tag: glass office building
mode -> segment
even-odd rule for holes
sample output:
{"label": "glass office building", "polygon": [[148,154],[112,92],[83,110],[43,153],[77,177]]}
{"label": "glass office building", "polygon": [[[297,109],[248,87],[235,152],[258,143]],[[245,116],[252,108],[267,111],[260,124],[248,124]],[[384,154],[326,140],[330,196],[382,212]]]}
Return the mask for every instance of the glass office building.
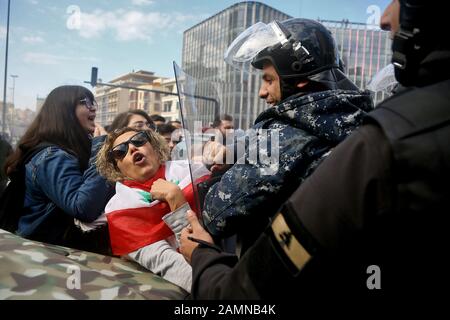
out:
{"label": "glass office building", "polygon": [[[212,97],[219,100],[221,108],[221,113],[226,113],[233,116],[236,128],[246,129],[251,126],[259,113],[267,107],[266,103],[257,97],[261,81],[260,76],[242,71],[235,70],[224,62],[223,57],[226,50],[233,40],[243,31],[258,21],[267,22],[291,18],[289,15],[259,2],[248,1],[235,4],[185,31],[183,39],[182,67],[185,72],[196,79],[201,79],[203,83],[198,83],[196,94],[200,96]],[[214,114],[214,107],[211,102],[199,100],[199,108],[203,108],[202,114],[204,115],[203,121],[205,125],[213,120]]]}
{"label": "glass office building", "polygon": [[[221,106],[221,113],[228,113],[234,117],[235,127],[245,129],[251,126],[256,118],[268,105],[258,97],[258,93],[261,81],[260,76],[242,71],[235,70],[224,62],[223,55],[230,44],[241,32],[258,21],[267,22],[291,18],[290,16],[271,7],[258,2],[249,1],[236,4],[218,13],[185,31],[183,39],[182,68],[189,75],[198,80],[195,95],[216,98]],[[352,23],[347,20],[341,21],[334,21],[322,20],[321,22],[332,32],[341,56],[346,68],[346,73],[355,84],[363,89],[378,71],[391,62],[391,42],[388,32],[380,30],[378,26],[373,26],[360,23]],[[214,117],[214,104],[205,100],[198,102],[198,106],[202,111],[202,121],[206,126]],[[379,92],[374,98],[375,103],[382,101],[387,94]]]}
{"label": "glass office building", "polygon": [[[391,48],[392,41],[389,37],[389,32],[383,31],[377,26],[369,25],[361,23],[352,23],[347,20],[341,21],[320,20],[332,33],[338,47],[341,58],[345,65],[347,75],[360,89],[365,89],[369,82],[378,71],[390,63],[392,55]],[[377,104],[387,97],[385,92],[379,92],[374,97],[374,103]]]}

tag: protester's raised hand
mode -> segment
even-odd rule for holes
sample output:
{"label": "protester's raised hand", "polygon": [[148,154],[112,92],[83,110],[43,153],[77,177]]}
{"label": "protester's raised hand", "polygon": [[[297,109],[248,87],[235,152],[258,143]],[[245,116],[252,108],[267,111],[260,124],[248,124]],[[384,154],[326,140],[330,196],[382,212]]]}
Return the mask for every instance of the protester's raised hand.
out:
{"label": "protester's raised hand", "polygon": [[106,131],[100,124],[96,123],[95,122],[95,127],[93,135],[95,137],[105,135],[108,133]]}
{"label": "protester's raised hand", "polygon": [[211,172],[217,171],[222,169],[226,166],[226,160],[227,148],[222,144],[218,142],[212,141],[208,141],[205,145],[203,149],[203,156],[202,160],[206,167],[210,169]]}

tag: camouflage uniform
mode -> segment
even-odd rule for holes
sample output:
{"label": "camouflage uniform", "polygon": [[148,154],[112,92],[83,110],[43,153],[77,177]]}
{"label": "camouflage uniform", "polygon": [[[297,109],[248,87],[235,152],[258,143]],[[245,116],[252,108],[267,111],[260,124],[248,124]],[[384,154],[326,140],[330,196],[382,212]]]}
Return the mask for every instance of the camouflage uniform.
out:
{"label": "camouflage uniform", "polygon": [[93,299],[98,300],[135,299],[185,299],[188,294],[182,289],[147,271],[134,262],[121,259],[28,240],[17,236],[0,229],[0,300],[9,299],[32,299],[36,300],[59,299]]}
{"label": "camouflage uniform", "polygon": [[[206,195],[202,215],[205,226],[212,235],[222,237],[237,233],[242,238],[247,237],[250,246],[268,222],[268,217],[276,212],[281,205],[299,185],[314,169],[322,159],[328,155],[330,150],[351,133],[360,123],[366,112],[374,108],[369,93],[350,90],[330,90],[310,94],[293,96],[276,106],[265,110],[255,121],[254,130],[266,129],[279,135],[279,163],[268,165],[262,162],[250,163],[248,158],[258,150],[259,154],[269,154],[270,147],[264,148],[272,142],[270,136],[264,141],[266,135],[248,137],[249,133],[246,133],[248,143],[245,148],[245,153],[232,168],[225,173],[220,182],[213,185]],[[242,243],[244,251],[246,245]]]}

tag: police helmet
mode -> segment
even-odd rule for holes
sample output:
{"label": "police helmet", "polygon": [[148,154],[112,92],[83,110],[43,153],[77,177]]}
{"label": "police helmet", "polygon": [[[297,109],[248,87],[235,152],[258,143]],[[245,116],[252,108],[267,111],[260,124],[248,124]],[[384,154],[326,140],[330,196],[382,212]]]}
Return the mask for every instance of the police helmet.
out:
{"label": "police helmet", "polygon": [[312,20],[299,18],[293,18],[281,22],[276,21],[266,24],[260,22],[249,28],[234,40],[228,49],[225,55],[226,62],[236,67],[240,68],[248,62],[256,69],[263,69],[265,63],[271,63],[279,75],[283,99],[297,91],[296,85],[299,80],[308,80],[320,85],[323,90],[330,89],[347,89],[354,90],[358,88],[344,75],[341,61],[333,38],[330,31],[325,28],[321,23]]}

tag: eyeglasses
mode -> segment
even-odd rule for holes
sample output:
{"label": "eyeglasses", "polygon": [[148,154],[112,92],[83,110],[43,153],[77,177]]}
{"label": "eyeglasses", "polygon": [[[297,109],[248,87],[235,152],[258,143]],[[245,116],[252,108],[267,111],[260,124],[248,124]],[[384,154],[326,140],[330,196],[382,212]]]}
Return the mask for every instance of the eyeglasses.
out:
{"label": "eyeglasses", "polygon": [[115,159],[116,160],[120,160],[124,158],[128,152],[129,146],[130,143],[134,145],[136,147],[140,147],[144,145],[146,143],[150,141],[150,139],[148,135],[145,131],[141,131],[132,136],[130,139],[124,142],[119,144],[113,148],[108,153],[111,160]]}
{"label": "eyeglasses", "polygon": [[92,100],[88,98],[84,98],[79,101],[79,103],[85,106],[90,111],[94,111],[98,109],[98,105],[96,101],[90,101]]}
{"label": "eyeglasses", "polygon": [[137,121],[129,125],[129,127],[139,130],[143,130],[146,127],[155,131],[156,128],[154,124],[152,123],[141,121]]}

